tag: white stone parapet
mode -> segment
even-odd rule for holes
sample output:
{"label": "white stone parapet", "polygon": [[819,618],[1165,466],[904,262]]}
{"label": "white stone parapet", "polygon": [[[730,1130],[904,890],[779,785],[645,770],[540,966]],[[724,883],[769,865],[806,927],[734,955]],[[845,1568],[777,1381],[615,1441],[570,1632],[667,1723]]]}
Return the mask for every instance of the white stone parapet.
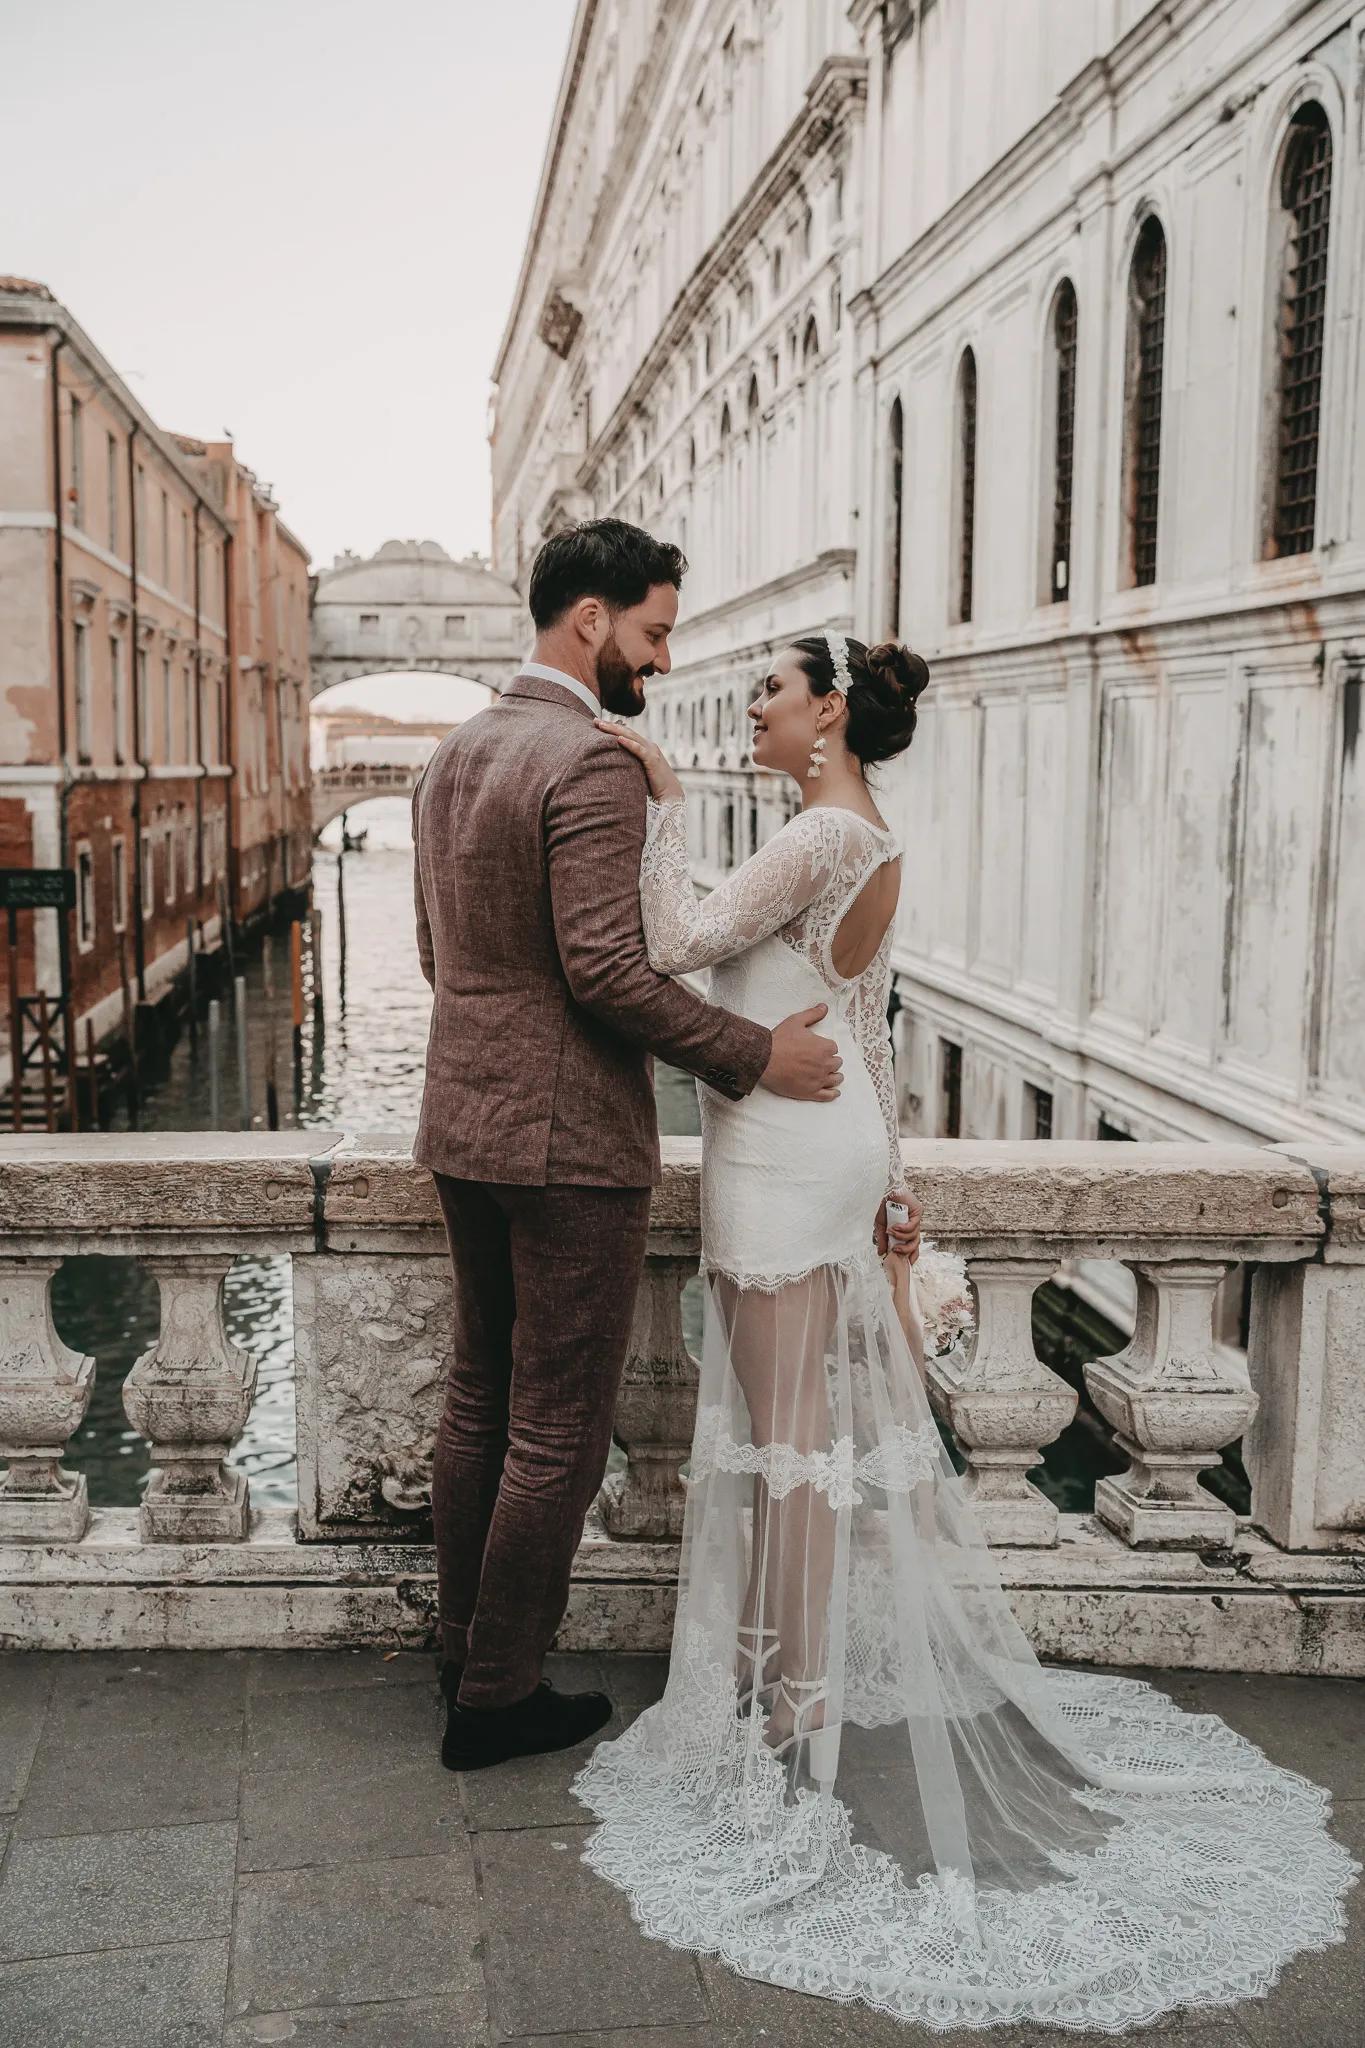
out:
{"label": "white stone parapet", "polygon": [[[433,1633],[430,1462],[452,1340],[450,1268],[435,1190],[400,1136],[303,1133],[0,1138],[0,1457],[0,1644],[60,1647],[428,1641]],[[1051,1657],[1365,1674],[1365,1152],[1332,1147],[1310,1161],[1283,1148],[931,1141],[910,1143],[906,1157],[933,1238],[965,1255],[978,1303],[978,1328],[965,1357],[931,1369],[930,1398],[962,1449],[971,1491],[1024,1626]],[[669,1140],[616,1420],[627,1467],[611,1476],[584,1534],[563,1645],[661,1649],[669,1636],[696,1384],[678,1306],[699,1250],[699,1142]],[[87,1408],[95,1366],[56,1339],[47,1304],[50,1278],[63,1257],[93,1250],[133,1257],[158,1278],[162,1334],[128,1376],[124,1405],[151,1445],[156,1473],[141,1511],[91,1510],[61,1456]],[[1088,1388],[1131,1464],[1099,1484],[1093,1515],[1060,1515],[1025,1476],[1074,1413],[1077,1394],[1033,1352],[1032,1295],[1060,1266],[1086,1259],[1123,1259],[1138,1278],[1138,1324],[1125,1351],[1085,1368]],[[222,1331],[221,1279],[236,1255],[285,1252],[293,1259],[300,1499],[296,1515],[251,1509],[245,1478],[224,1463],[249,1409],[255,1369]],[[1255,1267],[1248,1362],[1214,1340],[1210,1305],[1223,1274],[1241,1262]],[[1197,1478],[1240,1435],[1252,1487],[1252,1515],[1240,1519]]]}

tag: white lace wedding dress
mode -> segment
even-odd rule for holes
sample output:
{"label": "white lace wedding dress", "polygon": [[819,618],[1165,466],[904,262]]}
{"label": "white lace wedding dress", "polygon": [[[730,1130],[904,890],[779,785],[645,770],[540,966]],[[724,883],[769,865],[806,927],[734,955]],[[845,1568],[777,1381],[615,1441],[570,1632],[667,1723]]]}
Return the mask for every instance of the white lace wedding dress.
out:
{"label": "white lace wedding dress", "polygon": [[1343,1897],[1357,1866],[1327,1832],[1328,1797],[1209,1716],[1189,1716],[1142,1682],[1041,1668],[1012,1616],[984,1541],[942,1445],[871,1240],[876,1208],[902,1178],[886,1017],[889,935],[866,972],[847,982],[833,968],[831,946],[841,919],[877,866],[899,855],[889,834],[833,806],[804,811],[702,902],[691,888],[682,804],[652,805],[641,888],[651,960],[666,972],[712,967],[711,999],[768,1024],[822,1000],[845,1060],[837,1102],[805,1105],[758,1091],[737,1104],[703,1088],[704,1351],[671,1670],[663,1699],[590,1759],[574,1789],[599,1820],[585,1860],[625,1891],[645,1932],[685,1949],[718,1954],[742,1973],[946,2030],[1024,2021],[1116,2033],[1176,2007],[1225,2005],[1266,1991],[1287,1957],[1343,1938]]}

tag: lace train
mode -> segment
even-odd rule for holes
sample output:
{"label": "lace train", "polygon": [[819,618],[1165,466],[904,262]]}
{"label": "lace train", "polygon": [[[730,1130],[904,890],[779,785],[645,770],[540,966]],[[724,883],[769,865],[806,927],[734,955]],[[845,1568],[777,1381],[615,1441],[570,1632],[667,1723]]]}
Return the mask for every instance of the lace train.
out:
{"label": "lace train", "polygon": [[1025,2022],[1115,2034],[1181,2006],[1222,2006],[1265,1992],[1289,1957],[1343,1938],[1343,1896],[1358,1867],[1327,1831],[1328,1796],[1209,1716],[1188,1715],[1145,1683],[1039,1666],[1017,1625],[926,1405],[880,1272],[831,1270],[770,1296],[709,1280],[701,1400],[692,1455],[677,1626],[666,1694],[619,1739],[599,1746],[573,1788],[599,1821],[584,1860],[624,1891],[646,1933],[783,1987],[869,2006],[938,2031]]}

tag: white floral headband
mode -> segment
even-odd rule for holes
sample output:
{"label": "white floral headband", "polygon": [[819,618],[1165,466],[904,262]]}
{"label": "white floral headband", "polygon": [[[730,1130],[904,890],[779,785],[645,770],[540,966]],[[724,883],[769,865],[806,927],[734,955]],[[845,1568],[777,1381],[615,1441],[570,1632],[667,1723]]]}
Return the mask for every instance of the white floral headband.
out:
{"label": "white floral headband", "polygon": [[852,681],[847,658],[847,636],[827,628],[824,635],[829,651],[837,685],[846,698],[851,694]]}

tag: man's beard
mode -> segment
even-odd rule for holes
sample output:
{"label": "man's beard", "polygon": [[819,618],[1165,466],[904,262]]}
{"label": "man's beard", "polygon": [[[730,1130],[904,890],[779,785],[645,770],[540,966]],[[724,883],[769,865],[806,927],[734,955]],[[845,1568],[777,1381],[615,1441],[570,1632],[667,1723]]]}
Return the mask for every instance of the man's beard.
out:
{"label": "man's beard", "polygon": [[596,674],[600,697],[604,709],[618,716],[632,718],[641,715],[645,707],[643,679],[655,673],[652,663],[637,671],[627,662],[614,635],[610,634],[596,657]]}

